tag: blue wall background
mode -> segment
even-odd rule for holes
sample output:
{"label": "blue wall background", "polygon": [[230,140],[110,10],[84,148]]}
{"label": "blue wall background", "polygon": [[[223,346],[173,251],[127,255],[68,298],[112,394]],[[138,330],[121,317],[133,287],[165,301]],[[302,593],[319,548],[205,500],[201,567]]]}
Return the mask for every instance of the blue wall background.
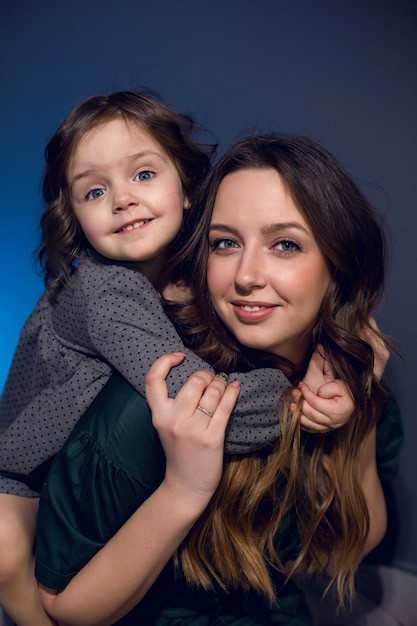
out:
{"label": "blue wall background", "polygon": [[0,313],[0,384],[2,388],[21,327],[43,288],[30,256],[38,241],[37,223],[42,207],[40,191],[44,145],[64,116],[80,99],[97,92],[147,86],[164,96],[172,105],[197,117],[223,148],[238,135],[253,129],[302,133],[314,137],[334,152],[381,210],[389,227],[392,249],[389,278],[384,305],[378,317],[381,327],[401,343],[405,360],[392,357],[385,377],[397,396],[403,414],[406,437],[400,473],[393,486],[393,496],[390,502],[391,523],[395,528],[392,559],[398,566],[417,571],[417,521],[415,383],[417,368],[416,242],[417,232],[417,142],[417,23],[415,2],[402,0],[355,0],[335,2],[331,0],[211,0],[205,3],[192,0],[134,0],[74,0],[70,2],[16,0],[3,6],[0,27],[0,128],[1,142],[0,163],[0,287],[2,302]]}

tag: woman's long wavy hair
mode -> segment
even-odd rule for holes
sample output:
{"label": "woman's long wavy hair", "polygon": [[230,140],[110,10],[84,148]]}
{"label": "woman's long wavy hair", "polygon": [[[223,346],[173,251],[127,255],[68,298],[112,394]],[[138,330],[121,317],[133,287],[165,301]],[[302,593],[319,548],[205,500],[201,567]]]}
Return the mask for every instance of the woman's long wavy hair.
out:
{"label": "woman's long wavy hair", "polygon": [[[48,143],[45,150],[45,168],[43,180],[43,195],[46,207],[40,221],[42,234],[38,254],[38,258],[43,271],[45,286],[52,302],[58,292],[69,280],[75,262],[81,250],[89,247],[72,207],[67,182],[67,172],[76,147],[86,133],[112,120],[120,118],[144,130],[164,149],[177,168],[185,195],[192,204],[195,189],[209,169],[216,146],[200,145],[194,137],[196,126],[195,121],[190,116],[173,111],[156,96],[144,93],[126,91],[89,97],[77,105],[69,114]],[[172,252],[177,250],[175,241],[172,245]],[[188,217],[189,210],[183,215]]]}
{"label": "woman's long wavy hair", "polygon": [[[361,456],[366,438],[378,420],[384,401],[384,390],[373,374],[374,353],[360,331],[369,327],[369,320],[382,295],[385,269],[385,240],[379,220],[363,194],[335,158],[324,148],[309,138],[270,135],[252,137],[236,142],[216,164],[201,187],[189,231],[183,234],[184,250],[173,260],[173,270],[177,278],[186,277],[194,295],[194,302],[175,311],[180,324],[189,328],[190,343],[194,345],[200,337],[199,353],[216,367],[226,371],[263,364],[263,356],[238,345],[219,319],[210,301],[206,272],[209,253],[208,231],[218,188],[227,175],[240,170],[274,169],[280,174],[297,206],[310,226],[330,270],[331,279],[314,328],[306,364],[314,348],[321,343],[337,377],[347,382],[356,408],[353,416],[345,426],[326,435],[309,435],[299,430],[298,415],[288,412],[289,398],[279,412],[281,435],[275,445],[254,454],[226,457],[222,480],[209,506],[181,547],[177,556],[190,583],[209,588],[215,583],[224,589],[239,586],[257,591],[273,601],[276,593],[271,576],[271,568],[276,568],[285,574],[331,574],[331,584],[335,584],[340,600],[353,595],[355,571],[362,557],[369,528],[369,516],[361,484]],[[292,515],[298,531],[298,550],[290,563],[284,555],[288,533],[282,532]],[[270,358],[269,363],[282,368],[295,385],[306,371],[277,358]],[[236,206],[236,221],[239,217],[239,206]]]}

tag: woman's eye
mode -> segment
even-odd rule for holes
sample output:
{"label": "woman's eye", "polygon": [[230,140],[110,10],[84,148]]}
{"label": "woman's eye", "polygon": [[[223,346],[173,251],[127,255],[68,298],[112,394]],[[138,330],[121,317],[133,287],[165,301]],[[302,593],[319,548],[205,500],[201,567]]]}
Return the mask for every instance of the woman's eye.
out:
{"label": "woman's eye", "polygon": [[237,247],[237,243],[234,241],[230,239],[222,238],[224,239],[217,239],[213,241],[210,245],[213,250],[228,250]]}
{"label": "woman's eye", "polygon": [[101,188],[97,188],[90,190],[85,196],[87,200],[94,200],[102,196],[105,192],[105,190]]}
{"label": "woman's eye", "polygon": [[291,240],[283,240],[274,245],[279,252],[290,253],[294,252],[301,249],[299,245],[295,242]]}
{"label": "woman's eye", "polygon": [[135,178],[140,181],[146,181],[151,179],[156,174],[153,172],[148,170],[144,170],[136,174]]}

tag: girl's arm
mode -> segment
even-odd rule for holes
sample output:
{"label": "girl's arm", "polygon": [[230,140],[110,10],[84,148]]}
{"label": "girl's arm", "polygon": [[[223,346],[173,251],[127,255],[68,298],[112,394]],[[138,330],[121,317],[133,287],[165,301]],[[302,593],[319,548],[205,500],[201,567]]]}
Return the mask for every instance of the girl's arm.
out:
{"label": "girl's arm", "polygon": [[[109,276],[90,297],[87,316],[89,337],[95,350],[143,396],[145,392],[145,375],[156,359],[167,353],[182,351],[186,354],[184,362],[167,375],[168,394],[173,398],[193,372],[203,369],[212,369],[209,365],[190,350],[186,349],[174,326],[163,309],[160,298],[150,282],[139,272],[120,267],[118,273]],[[231,380],[236,379],[241,383],[241,393],[228,425],[225,440],[225,452],[236,454],[244,454],[258,449],[275,441],[279,435],[278,418],[278,408],[281,397],[290,386],[289,382],[280,370],[273,368],[261,368],[245,373],[230,374]]]}
{"label": "girl's arm", "polygon": [[[63,591],[57,592],[41,586],[41,594],[46,610],[62,625],[77,625],[100,626],[109,625],[124,615],[141,601],[194,523],[205,509],[221,478],[223,459],[224,434],[229,416],[239,393],[239,384],[233,383],[227,387],[222,379],[207,371],[199,372],[193,375],[174,400],[169,398],[164,380],[170,368],[182,361],[183,354],[164,356],[153,366],[147,378],[147,396],[153,412],[153,422],[158,432],[166,454],[166,471],[164,481],[112,538],[71,581]],[[212,418],[198,409],[199,404],[211,413]]]}

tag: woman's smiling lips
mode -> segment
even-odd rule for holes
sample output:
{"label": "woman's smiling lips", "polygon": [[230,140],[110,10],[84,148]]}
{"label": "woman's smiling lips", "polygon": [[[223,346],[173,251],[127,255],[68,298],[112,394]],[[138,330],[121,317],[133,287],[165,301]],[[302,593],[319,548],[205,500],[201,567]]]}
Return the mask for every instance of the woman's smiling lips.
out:
{"label": "woman's smiling lips", "polygon": [[151,219],[143,219],[141,220],[134,220],[125,224],[117,230],[114,232],[118,233],[122,233],[129,232],[136,230],[142,227],[151,221]]}
{"label": "woman's smiling lips", "polygon": [[266,303],[255,302],[233,301],[231,303],[236,315],[239,320],[246,323],[262,321],[271,315],[276,309],[278,305]]}

